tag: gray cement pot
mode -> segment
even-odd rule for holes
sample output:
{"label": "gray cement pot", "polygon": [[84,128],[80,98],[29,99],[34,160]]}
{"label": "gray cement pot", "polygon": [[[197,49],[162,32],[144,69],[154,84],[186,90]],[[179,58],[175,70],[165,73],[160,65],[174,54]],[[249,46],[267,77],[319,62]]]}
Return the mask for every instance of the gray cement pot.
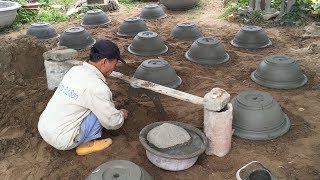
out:
{"label": "gray cement pot", "polygon": [[229,60],[229,56],[226,52],[223,45],[216,39],[212,37],[201,37],[196,40],[192,45],[190,49],[185,53],[185,57],[190,61],[201,64],[210,64],[208,65],[221,64],[226,62]]}
{"label": "gray cement pot", "polygon": [[134,38],[132,44],[128,47],[128,51],[133,54],[142,56],[146,56],[159,55],[164,53],[168,51],[168,47],[165,45],[163,41],[157,33],[149,31],[145,31],[138,33]]}
{"label": "gray cement pot", "polygon": [[[161,122],[156,122],[148,125],[141,130],[139,135],[139,139],[141,143],[146,150],[147,157],[153,164],[160,168],[171,171],[178,171],[187,169],[194,165],[198,158],[205,150],[207,146],[208,142],[205,134],[198,129],[193,127],[190,125],[184,123],[173,121],[163,121]],[[187,143],[174,146],[170,148],[162,149],[156,147],[147,141],[147,136],[148,132],[154,128],[164,123],[170,123],[179,126],[183,128],[188,132],[192,139]]]}
{"label": "gray cement pot", "polygon": [[257,26],[243,26],[237,33],[234,38],[231,42],[232,45],[238,47],[250,49],[255,49],[264,48],[272,45],[272,43],[269,39],[266,33],[261,27]]}
{"label": "gray cement pot", "polygon": [[129,17],[124,20],[124,21],[120,26],[118,29],[117,35],[127,37],[135,36],[140,32],[144,31],[148,31],[149,30],[145,22],[139,17]]}
{"label": "gray cement pot", "polygon": [[96,168],[86,179],[89,180],[118,180],[116,179],[123,180],[154,180],[151,176],[146,170],[132,162],[124,160],[114,160],[105,163]]}
{"label": "gray cement pot", "polygon": [[182,81],[180,77],[176,74],[176,72],[170,65],[167,61],[158,59],[150,59],[142,62],[142,63],[137,69],[134,75],[134,77],[140,79],[152,82],[168,87],[172,88],[176,88],[180,85]]}
{"label": "gray cement pot", "polygon": [[141,12],[140,14],[140,18],[147,20],[157,19],[161,19],[166,17],[167,16],[161,6],[160,6],[156,4],[151,4],[144,6],[144,7]]}
{"label": "gray cement pot", "polygon": [[203,36],[200,30],[196,25],[197,24],[191,23],[186,22],[184,23],[179,23],[173,28],[171,32],[171,36],[177,39],[182,40],[195,40]]}
{"label": "gray cement pot", "polygon": [[72,27],[67,29],[66,29],[64,33],[62,34],[60,38],[60,42],[57,44],[60,46],[65,46],[72,49],[78,49],[76,50],[83,49],[90,47],[95,43],[95,39],[93,39],[89,33],[82,27]]}
{"label": "gray cement pot", "polygon": [[231,102],[234,108],[233,111],[233,127],[235,130],[234,135],[235,135],[241,138],[255,140],[268,140],[276,138],[285,134],[289,130],[290,126],[290,121],[288,117],[282,110],[279,104],[274,100],[270,94],[264,92],[258,91],[244,91],[237,96],[233,98]]}
{"label": "gray cement pot", "polygon": [[54,28],[51,24],[43,22],[38,22],[40,23],[35,23],[31,24],[31,25],[28,29],[26,33],[28,35],[36,37],[37,39],[44,40],[58,37],[59,36]]}
{"label": "gray cement pot", "polygon": [[88,27],[90,27],[103,26],[108,24],[111,23],[111,20],[106,13],[99,9],[93,9],[88,11],[83,18],[83,23],[82,21],[81,26]]}
{"label": "gray cement pot", "polygon": [[15,2],[9,1],[0,1],[0,27],[4,27],[9,26],[13,23],[16,17],[17,13],[17,8],[18,10],[21,6],[20,4]]}
{"label": "gray cement pot", "polygon": [[292,89],[300,87],[306,84],[308,80],[306,76],[303,73],[297,61],[288,56],[284,55],[274,55],[265,58],[259,65],[257,69],[251,75],[251,79],[257,83],[263,86],[271,88],[280,89]]}
{"label": "gray cement pot", "polygon": [[160,0],[160,4],[161,3],[165,6],[166,6],[167,9],[174,10],[187,10],[192,8],[198,4],[199,2],[199,0]]}

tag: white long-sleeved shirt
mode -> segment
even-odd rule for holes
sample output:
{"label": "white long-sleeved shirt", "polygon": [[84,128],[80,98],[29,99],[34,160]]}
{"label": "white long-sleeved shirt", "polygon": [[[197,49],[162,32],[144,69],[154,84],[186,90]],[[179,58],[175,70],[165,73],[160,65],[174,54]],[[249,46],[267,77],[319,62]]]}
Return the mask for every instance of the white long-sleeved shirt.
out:
{"label": "white long-sleeved shirt", "polygon": [[85,62],[82,64],[84,65],[72,67],[65,75],[59,86],[45,108],[39,119],[38,125],[38,129],[43,139],[48,143],[57,149],[62,150],[68,149],[74,142],[74,138],[80,133],[80,126],[84,118],[92,111],[98,118],[103,127],[107,129],[117,129],[121,127],[124,121],[122,112],[116,109],[112,99],[112,94],[106,83],[106,79],[98,69],[92,65]]}

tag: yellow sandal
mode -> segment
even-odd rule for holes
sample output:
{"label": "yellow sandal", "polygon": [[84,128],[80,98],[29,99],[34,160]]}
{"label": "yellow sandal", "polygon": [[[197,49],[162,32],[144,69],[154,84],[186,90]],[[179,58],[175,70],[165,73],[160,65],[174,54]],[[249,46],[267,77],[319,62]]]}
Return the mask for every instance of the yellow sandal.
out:
{"label": "yellow sandal", "polygon": [[112,140],[109,138],[106,139],[96,140],[93,141],[93,145],[92,146],[82,145],[81,145],[76,148],[76,153],[79,155],[84,155],[103,150],[110,146],[112,144]]}

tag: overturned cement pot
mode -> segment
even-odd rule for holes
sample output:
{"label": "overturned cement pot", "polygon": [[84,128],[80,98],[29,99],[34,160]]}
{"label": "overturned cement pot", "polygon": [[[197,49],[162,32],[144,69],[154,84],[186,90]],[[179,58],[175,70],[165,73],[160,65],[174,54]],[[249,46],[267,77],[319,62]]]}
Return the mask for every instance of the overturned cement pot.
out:
{"label": "overturned cement pot", "polygon": [[171,36],[179,40],[195,40],[203,36],[200,30],[196,25],[195,23],[185,22],[183,23],[179,23],[173,28],[171,32]]}
{"label": "overturned cement pot", "polygon": [[153,179],[149,173],[143,168],[130,161],[124,160],[114,160],[105,163],[96,168],[86,179],[89,180],[118,180],[116,179],[123,180],[153,180]]}
{"label": "overturned cement pot", "polygon": [[201,64],[209,64],[207,65],[221,64],[226,62],[229,60],[229,56],[226,52],[223,45],[215,38],[211,37],[201,37],[196,40],[192,45],[190,49],[185,53],[185,57],[190,61]]}
{"label": "overturned cement pot", "polygon": [[162,19],[168,16],[166,14],[164,11],[161,6],[160,6],[156,4],[151,4],[144,6],[144,7],[141,12],[140,14],[140,18],[147,20],[160,19]]}
{"label": "overturned cement pot", "polygon": [[120,26],[118,29],[117,35],[127,37],[135,36],[140,32],[144,31],[148,31],[149,30],[145,22],[139,17],[129,17],[124,20],[124,21]]}
{"label": "overturned cement pot", "polygon": [[132,44],[128,47],[128,51],[133,54],[142,56],[146,56],[159,55],[167,52],[168,51],[168,47],[166,46],[161,38],[157,33],[150,31],[145,31],[138,33],[134,38]]}
{"label": "overturned cement pot", "polygon": [[161,3],[165,6],[166,6],[167,9],[174,10],[186,10],[191,9],[196,6],[199,2],[201,0],[160,0],[160,4]]}
{"label": "overturned cement pot", "polygon": [[65,46],[72,49],[76,49],[76,50],[88,48],[92,46],[95,42],[95,39],[92,38],[89,32],[88,32],[82,27],[73,27],[66,29],[64,33],[62,34],[60,38],[60,42],[57,44],[60,46]]}
{"label": "overturned cement pot", "polygon": [[257,26],[243,26],[236,34],[234,38],[231,42],[232,45],[236,47],[251,49],[255,49],[264,48],[272,45],[272,43],[269,39],[266,33],[261,27]]}
{"label": "overturned cement pot", "polygon": [[83,18],[83,23],[82,21],[81,26],[87,27],[91,27],[104,26],[112,22],[111,21],[111,20],[106,13],[99,9],[93,9],[88,11]]}
{"label": "overturned cement pot", "polygon": [[17,13],[17,9],[18,9],[22,6],[19,3],[10,1],[0,1],[0,27],[4,27],[9,26],[13,23],[16,17]]}
{"label": "overturned cement pot", "polygon": [[[205,134],[198,129],[184,123],[173,121],[161,121],[163,122],[158,122],[150,124],[145,127],[141,130],[139,135],[139,139],[144,148],[145,148],[148,159],[155,165],[160,168],[171,171],[178,171],[187,169],[194,165],[198,158],[205,150],[207,146],[208,142]],[[179,126],[183,128],[188,132],[191,137],[188,143],[181,144],[168,148],[161,149],[156,147],[152,144],[148,142],[147,137],[147,133],[154,128],[163,124],[164,123],[168,123],[173,124]]]}
{"label": "overturned cement pot", "polygon": [[244,91],[234,98],[233,98],[231,102],[233,106],[233,127],[235,130],[234,135],[235,135],[241,138],[255,140],[268,140],[276,138],[283,135],[289,130],[290,126],[290,121],[288,117],[282,110],[279,104],[274,100],[270,94],[264,92],[258,91]]}
{"label": "overturned cement pot", "polygon": [[26,33],[26,35],[28,35],[36,37],[36,38],[41,40],[45,40],[53,38],[57,38],[59,36],[55,29],[51,24],[44,22],[40,22],[38,23],[32,23],[30,27],[28,29]]}
{"label": "overturned cement pot", "polygon": [[241,168],[237,171],[236,175],[236,179],[239,180],[277,180],[277,178],[265,167],[259,162],[257,161],[252,161]]}
{"label": "overturned cement pot", "polygon": [[300,87],[306,84],[308,80],[306,76],[303,73],[297,61],[290,57],[285,55],[274,55],[266,58],[260,63],[257,69],[251,75],[252,80],[260,85],[271,88],[280,89],[292,89]]}
{"label": "overturned cement pot", "polygon": [[142,62],[142,63],[137,69],[134,75],[134,77],[140,79],[148,81],[168,87],[172,88],[176,88],[180,85],[182,81],[180,77],[176,74],[176,72],[170,65],[167,61],[158,59],[150,59]]}

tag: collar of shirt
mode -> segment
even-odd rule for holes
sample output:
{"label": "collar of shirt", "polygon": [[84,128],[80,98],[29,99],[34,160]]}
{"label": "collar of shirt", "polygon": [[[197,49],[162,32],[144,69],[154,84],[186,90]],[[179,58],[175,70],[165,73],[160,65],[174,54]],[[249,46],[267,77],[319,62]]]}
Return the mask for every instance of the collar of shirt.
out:
{"label": "collar of shirt", "polygon": [[94,71],[95,74],[99,76],[98,77],[102,80],[103,80],[104,83],[106,83],[106,79],[100,71],[94,66],[84,61],[83,63],[83,67],[84,66],[88,68],[93,71]]}

